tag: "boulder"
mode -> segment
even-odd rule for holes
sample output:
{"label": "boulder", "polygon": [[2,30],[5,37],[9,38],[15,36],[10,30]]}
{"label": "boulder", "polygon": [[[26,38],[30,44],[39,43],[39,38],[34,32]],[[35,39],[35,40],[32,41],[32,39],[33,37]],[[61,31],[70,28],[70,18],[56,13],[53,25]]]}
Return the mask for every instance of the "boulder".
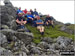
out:
{"label": "boulder", "polygon": [[71,23],[67,23],[64,25],[69,26],[71,25]]}
{"label": "boulder", "polygon": [[46,42],[40,42],[37,46],[43,49],[49,49],[49,44]]}
{"label": "boulder", "polygon": [[72,41],[73,40],[67,37],[60,36],[57,38],[57,42],[59,45],[60,49],[64,49],[68,48],[69,44],[71,46]]}
{"label": "boulder", "polygon": [[7,42],[7,39],[5,35],[1,33],[0,34],[0,46]]}
{"label": "boulder", "polygon": [[41,54],[41,52],[37,47],[33,47],[30,51],[30,53],[35,54]]}
{"label": "boulder", "polygon": [[66,32],[70,34],[74,34],[74,30],[67,28],[65,25],[61,27],[60,30]]}
{"label": "boulder", "polygon": [[9,1],[11,0],[4,0],[5,7],[6,6],[13,6],[11,2]]}
{"label": "boulder", "polygon": [[53,43],[53,39],[49,37],[45,37],[40,39],[43,41],[49,43]]}
{"label": "boulder", "polygon": [[1,15],[0,21],[1,19],[1,24],[7,25],[10,26],[11,21],[16,18],[16,12],[15,8],[10,6],[11,7],[5,6],[0,6],[1,10],[1,14],[0,17]]}
{"label": "boulder", "polygon": [[5,49],[1,47],[0,48],[0,56],[13,56],[13,53],[9,50]]}
{"label": "boulder", "polygon": [[8,29],[10,28],[6,25],[1,25],[1,29]]}
{"label": "boulder", "polygon": [[22,41],[26,44],[32,43],[31,42],[33,38],[33,34],[28,32],[20,32],[14,31],[10,29],[4,29],[0,31],[7,36],[7,39],[9,39],[13,40],[13,37],[11,36],[16,36],[18,39]]}

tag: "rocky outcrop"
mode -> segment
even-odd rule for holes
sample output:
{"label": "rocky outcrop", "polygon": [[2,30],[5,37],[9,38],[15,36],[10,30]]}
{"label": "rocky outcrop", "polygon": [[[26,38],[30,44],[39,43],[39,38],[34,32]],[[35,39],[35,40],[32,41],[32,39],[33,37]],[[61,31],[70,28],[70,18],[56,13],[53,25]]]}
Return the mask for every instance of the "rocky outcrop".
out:
{"label": "rocky outcrop", "polygon": [[5,29],[1,30],[1,32],[2,33],[7,36],[7,39],[13,40],[13,37],[11,36],[16,36],[17,38],[21,40],[26,44],[30,43],[31,42],[33,38],[33,34],[32,33],[24,32],[20,32],[14,31],[10,29]]}
{"label": "rocky outcrop", "polygon": [[7,39],[5,35],[1,33],[0,34],[0,46],[8,41],[7,40]]}
{"label": "rocky outcrop", "polygon": [[[11,2],[9,2],[7,3],[5,2],[5,6],[0,5],[1,11],[0,11],[0,17],[1,17],[0,20],[1,20],[1,24],[7,25],[10,26],[11,21],[16,18],[16,10],[15,10],[15,7],[12,6]],[[6,1],[6,0],[5,0]],[[8,6],[9,5],[9,6]]]}
{"label": "rocky outcrop", "polygon": [[60,26],[60,30],[70,34],[74,34],[74,32],[75,30],[70,29],[66,26],[64,24],[61,28]]}
{"label": "rocky outcrop", "polygon": [[[16,30],[17,26],[16,21],[15,23],[16,16],[16,12],[17,8],[15,7],[13,7],[13,6],[9,0],[4,0],[5,2],[4,1],[5,5],[4,6],[0,6],[1,9],[0,14],[0,18],[1,16],[0,21],[1,19],[0,23],[1,21],[0,26],[1,26],[0,29],[0,56],[2,55],[9,56],[62,56],[59,54],[59,50],[65,50],[74,51],[74,44],[73,46],[74,43],[72,39],[62,36],[60,36],[56,38],[52,39],[51,37],[43,37],[41,38],[40,36],[40,40],[41,42],[37,44],[33,42],[33,37],[34,37],[32,33],[28,32],[26,32],[27,28],[25,27],[26,28],[22,30],[20,29]],[[72,31],[66,27],[63,23],[59,22],[54,19],[54,24],[57,25],[63,25],[60,27],[61,31],[64,31],[69,33],[73,33],[74,32],[70,32]],[[70,24],[65,24],[68,25]]]}

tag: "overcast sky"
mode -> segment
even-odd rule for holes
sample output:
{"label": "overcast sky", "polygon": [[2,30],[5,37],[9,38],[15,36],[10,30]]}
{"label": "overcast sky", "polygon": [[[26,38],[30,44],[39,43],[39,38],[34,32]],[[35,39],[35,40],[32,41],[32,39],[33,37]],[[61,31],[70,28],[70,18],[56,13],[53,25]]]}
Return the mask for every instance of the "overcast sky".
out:
{"label": "overcast sky", "polygon": [[[50,14],[52,16],[58,21],[65,23],[74,23],[74,1],[11,1],[14,6],[17,7],[21,7],[23,11],[26,7],[27,10],[33,9],[33,11],[35,7],[39,13],[40,12],[43,14]],[[3,4],[3,2],[0,3]]]}

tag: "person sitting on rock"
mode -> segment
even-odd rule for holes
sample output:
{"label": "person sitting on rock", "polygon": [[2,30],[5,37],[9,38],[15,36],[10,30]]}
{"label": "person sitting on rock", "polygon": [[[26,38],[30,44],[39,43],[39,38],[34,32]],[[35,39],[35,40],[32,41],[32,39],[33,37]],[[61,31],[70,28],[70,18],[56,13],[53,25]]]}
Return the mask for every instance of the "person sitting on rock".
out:
{"label": "person sitting on rock", "polygon": [[23,10],[22,12],[21,7],[19,7],[19,9],[17,11],[17,16],[18,14],[19,13],[23,13]]}
{"label": "person sitting on rock", "polygon": [[25,18],[22,17],[22,13],[18,13],[18,16],[16,18],[16,22],[18,25],[18,29],[24,29],[24,24],[28,23],[27,22],[25,19]]}
{"label": "person sitting on rock", "polygon": [[30,9],[31,14],[33,15],[34,13],[32,9]]}
{"label": "person sitting on rock", "polygon": [[24,14],[28,14],[26,13],[28,12],[26,8],[24,11],[23,9]]}
{"label": "person sitting on rock", "polygon": [[36,20],[37,22],[37,16],[35,16],[33,22],[33,26],[36,27],[37,27]]}
{"label": "person sitting on rock", "polygon": [[40,16],[35,17],[37,18],[36,25],[37,23],[37,29],[40,31],[41,35],[44,35],[44,29],[43,22],[40,18]]}
{"label": "person sitting on rock", "polygon": [[34,18],[34,17],[35,16],[31,15],[31,12],[27,12],[27,23],[30,23],[32,26]]}
{"label": "person sitting on rock", "polygon": [[44,24],[49,27],[50,25],[54,28],[53,24],[53,20],[54,18],[52,16],[48,15],[47,16],[45,20]]}
{"label": "person sitting on rock", "polygon": [[37,16],[38,14],[39,13],[35,10],[37,9],[34,9],[34,16]]}

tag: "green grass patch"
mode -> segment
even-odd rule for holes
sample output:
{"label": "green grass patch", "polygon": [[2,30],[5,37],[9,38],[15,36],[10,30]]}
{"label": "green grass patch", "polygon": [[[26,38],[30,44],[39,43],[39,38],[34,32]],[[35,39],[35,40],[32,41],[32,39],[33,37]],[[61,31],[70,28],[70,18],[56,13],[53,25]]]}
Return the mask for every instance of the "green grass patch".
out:
{"label": "green grass patch", "polygon": [[33,27],[27,24],[28,25],[26,25],[29,30],[34,34],[34,38],[33,41],[34,43],[38,43],[42,40],[40,40],[41,37],[46,37],[57,38],[59,36],[63,36],[71,38],[74,40],[74,35],[70,34],[64,32],[59,30],[59,27],[61,26],[57,25],[56,24],[55,28],[52,28],[50,25],[49,29],[46,25],[45,28],[45,32],[44,36],[42,36],[38,30],[37,31],[36,27]]}

